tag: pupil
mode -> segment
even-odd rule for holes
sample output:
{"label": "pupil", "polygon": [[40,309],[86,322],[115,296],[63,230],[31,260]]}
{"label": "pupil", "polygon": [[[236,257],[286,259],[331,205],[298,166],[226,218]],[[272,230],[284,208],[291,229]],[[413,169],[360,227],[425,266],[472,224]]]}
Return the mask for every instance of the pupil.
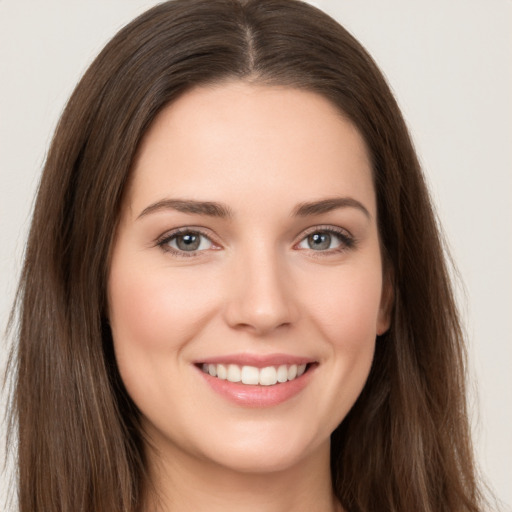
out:
{"label": "pupil", "polygon": [[200,237],[195,234],[186,234],[178,237],[176,241],[178,248],[185,251],[190,251],[195,250],[199,247],[200,243]]}
{"label": "pupil", "polygon": [[327,233],[314,233],[308,237],[308,244],[311,249],[317,250],[321,250],[328,249],[331,243],[331,236]]}

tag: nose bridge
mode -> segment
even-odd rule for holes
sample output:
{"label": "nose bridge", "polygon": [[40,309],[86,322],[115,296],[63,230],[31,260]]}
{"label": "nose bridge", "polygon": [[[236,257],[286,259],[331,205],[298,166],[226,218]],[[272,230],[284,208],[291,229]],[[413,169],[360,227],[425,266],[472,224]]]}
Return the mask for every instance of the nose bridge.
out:
{"label": "nose bridge", "polygon": [[284,256],[270,243],[261,242],[253,244],[236,256],[233,266],[233,274],[230,284],[229,302],[226,309],[228,322],[232,327],[245,328],[259,334],[264,334],[280,326],[292,324],[296,320],[297,314],[296,304],[293,299],[292,284]]}

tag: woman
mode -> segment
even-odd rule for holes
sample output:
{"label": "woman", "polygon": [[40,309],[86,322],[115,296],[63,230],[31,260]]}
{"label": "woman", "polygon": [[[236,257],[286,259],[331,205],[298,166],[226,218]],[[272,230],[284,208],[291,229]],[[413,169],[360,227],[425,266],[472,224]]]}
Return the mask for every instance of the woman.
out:
{"label": "woman", "polygon": [[19,346],[13,368],[17,376],[13,411],[19,434],[20,510],[203,510],[342,510],[480,510],[480,498],[474,474],[464,394],[463,343],[432,208],[405,124],[383,77],[360,45],[339,25],[313,7],[294,1],[178,1],[157,6],[120,31],[92,64],[69,101],[50,149],[36,204],[19,294]]}

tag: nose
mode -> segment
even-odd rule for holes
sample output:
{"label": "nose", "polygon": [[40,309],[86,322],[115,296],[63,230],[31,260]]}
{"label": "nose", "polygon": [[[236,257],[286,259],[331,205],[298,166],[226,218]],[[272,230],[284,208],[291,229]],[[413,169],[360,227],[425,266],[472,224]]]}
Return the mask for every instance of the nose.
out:
{"label": "nose", "polygon": [[267,250],[264,255],[262,250],[240,258],[235,264],[229,280],[229,297],[225,310],[226,321],[231,328],[247,331],[255,335],[260,336],[270,333],[279,328],[292,325],[298,320],[298,307],[293,291],[293,285],[288,272],[286,270],[286,264],[271,251]]}

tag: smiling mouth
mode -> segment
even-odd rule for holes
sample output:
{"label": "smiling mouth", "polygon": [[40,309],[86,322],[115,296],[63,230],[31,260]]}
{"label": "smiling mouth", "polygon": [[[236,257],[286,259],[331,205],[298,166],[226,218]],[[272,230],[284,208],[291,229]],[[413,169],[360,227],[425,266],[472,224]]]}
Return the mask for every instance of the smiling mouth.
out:
{"label": "smiling mouth", "polygon": [[208,364],[204,363],[197,366],[205,373],[220,380],[225,380],[230,382],[248,385],[271,386],[277,385],[298,379],[311,367],[311,364],[292,364],[288,365],[284,364],[276,366],[268,366],[260,368],[253,366],[246,365],[242,366],[234,364]]}

